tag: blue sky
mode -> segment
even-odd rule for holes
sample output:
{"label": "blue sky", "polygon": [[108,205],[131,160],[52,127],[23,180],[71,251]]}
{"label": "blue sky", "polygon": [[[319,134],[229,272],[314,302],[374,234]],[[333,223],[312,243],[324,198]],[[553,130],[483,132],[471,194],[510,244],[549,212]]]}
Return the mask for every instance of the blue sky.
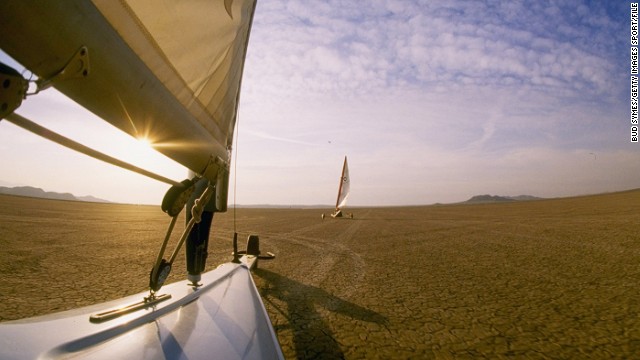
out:
{"label": "blue sky", "polygon": [[[335,201],[343,156],[349,156],[352,205],[397,205],[463,201],[476,194],[529,195],[555,197],[640,188],[640,145],[629,142],[629,6],[627,2],[537,1],[449,1],[433,2],[391,1],[262,1],[258,3],[251,35],[241,95],[237,169],[237,202],[241,204],[330,204]],[[0,149],[17,154],[0,159],[4,184],[29,184],[42,188],[135,203],[160,203],[166,185],[87,159],[32,136],[10,124],[0,123]],[[45,94],[26,101],[20,112],[85,143],[96,143],[112,154],[115,141],[106,141],[109,126],[74,108],[55,93]],[[185,172],[173,163],[141,155],[140,164],[153,166],[164,175],[180,180]],[[133,152],[123,144],[123,153]]]}

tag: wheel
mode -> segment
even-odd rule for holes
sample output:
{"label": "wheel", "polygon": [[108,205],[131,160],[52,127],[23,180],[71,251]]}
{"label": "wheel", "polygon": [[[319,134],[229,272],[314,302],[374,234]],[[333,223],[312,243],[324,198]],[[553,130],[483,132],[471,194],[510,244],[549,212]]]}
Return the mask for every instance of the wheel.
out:
{"label": "wheel", "polygon": [[246,254],[248,255],[252,255],[256,257],[254,264],[254,268],[258,268],[258,258],[260,254],[259,237],[258,235],[249,235],[247,242],[247,247]]}
{"label": "wheel", "polygon": [[155,292],[159,290],[163,285],[169,275],[171,268],[171,264],[164,259],[162,259],[157,271],[155,278],[154,276],[153,267],[150,273],[150,281],[149,285],[150,289]]}
{"label": "wheel", "polygon": [[166,213],[172,217],[177,216],[182,210],[194,191],[194,182],[188,179],[181,182],[180,184],[174,185],[168,190],[163,199],[161,206],[162,211]]}
{"label": "wheel", "polygon": [[247,248],[246,252],[248,255],[252,255],[256,256],[260,255],[259,236],[257,235],[249,235],[247,242]]}

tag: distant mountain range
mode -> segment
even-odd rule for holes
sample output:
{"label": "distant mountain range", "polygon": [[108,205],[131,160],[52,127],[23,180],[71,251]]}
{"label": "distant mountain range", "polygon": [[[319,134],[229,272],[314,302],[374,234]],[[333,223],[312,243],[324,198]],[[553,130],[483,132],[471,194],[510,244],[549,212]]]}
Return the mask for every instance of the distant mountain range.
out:
{"label": "distant mountain range", "polygon": [[74,201],[96,202],[109,203],[109,201],[91,196],[76,196],[70,193],[47,192],[42,189],[28,186],[8,187],[0,186],[0,194],[4,194],[29,197]]}
{"label": "distant mountain range", "polygon": [[462,203],[486,203],[507,202],[522,201],[537,200],[544,199],[542,198],[529,195],[509,196],[504,196],[490,195],[477,195]]}
{"label": "distant mountain range", "polygon": [[[0,186],[0,194],[30,197],[72,201],[78,201],[104,203],[109,203],[110,201],[90,196],[76,196],[70,193],[62,193],[46,191],[42,189],[29,186],[8,187]],[[490,195],[486,194],[473,196],[468,200],[461,203],[466,204],[492,203],[539,200],[544,198],[528,195],[510,196],[504,196]],[[328,208],[332,206],[328,205],[268,205],[237,205],[241,208]]]}

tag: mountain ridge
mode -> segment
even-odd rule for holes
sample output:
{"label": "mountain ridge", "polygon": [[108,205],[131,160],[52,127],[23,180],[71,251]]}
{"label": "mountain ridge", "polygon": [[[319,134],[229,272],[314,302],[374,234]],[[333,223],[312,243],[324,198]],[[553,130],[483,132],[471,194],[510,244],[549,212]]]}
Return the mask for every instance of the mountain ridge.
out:
{"label": "mountain ridge", "polygon": [[30,186],[24,186],[10,187],[0,186],[0,194],[4,194],[11,195],[29,197],[50,199],[72,201],[91,202],[106,203],[110,203],[110,201],[98,198],[90,195],[84,196],[76,196],[70,193],[62,193],[47,191],[43,190],[43,189]]}
{"label": "mountain ridge", "polygon": [[525,201],[540,200],[544,198],[542,198],[530,195],[506,196],[483,194],[485,195],[476,195],[465,201],[462,203],[487,203],[508,202]]}

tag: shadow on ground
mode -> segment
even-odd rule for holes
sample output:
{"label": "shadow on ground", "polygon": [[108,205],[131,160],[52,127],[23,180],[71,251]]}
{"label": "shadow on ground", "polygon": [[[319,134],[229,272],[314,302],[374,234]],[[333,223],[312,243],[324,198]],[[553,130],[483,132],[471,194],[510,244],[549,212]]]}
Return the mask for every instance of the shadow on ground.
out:
{"label": "shadow on ground", "polygon": [[283,348],[289,344],[283,343],[280,333],[291,331],[293,338],[293,346],[297,358],[312,358],[320,356],[324,358],[344,358],[344,354],[339,342],[335,338],[332,328],[326,320],[331,317],[321,313],[323,309],[333,313],[343,315],[359,321],[376,323],[386,326],[387,320],[384,316],[363,307],[341,299],[320,288],[304,284],[264,269],[255,269],[254,274],[265,282],[260,292],[267,306],[275,309],[286,321],[276,321],[274,327],[279,336]]}

